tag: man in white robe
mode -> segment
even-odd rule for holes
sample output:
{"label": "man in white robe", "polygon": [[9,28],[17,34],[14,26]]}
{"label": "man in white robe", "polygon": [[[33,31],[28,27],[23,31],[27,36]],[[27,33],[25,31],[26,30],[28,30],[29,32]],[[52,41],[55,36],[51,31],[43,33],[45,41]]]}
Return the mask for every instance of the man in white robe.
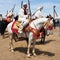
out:
{"label": "man in white robe", "polygon": [[43,17],[42,14],[43,7],[38,7],[36,12],[34,16],[36,17],[34,18],[42,18]]}
{"label": "man in white robe", "polygon": [[29,22],[27,18],[28,18],[27,11],[27,4],[25,3],[23,3],[23,6],[20,10],[18,14],[19,18],[18,17],[18,21],[21,21],[23,23],[23,27],[25,27],[28,23]]}
{"label": "man in white robe", "polygon": [[31,25],[31,27],[36,29],[37,27],[37,29],[41,28],[43,23],[48,20],[46,19],[48,18],[43,17],[41,13],[41,12],[43,8],[44,7],[38,7],[36,13],[34,14],[34,18],[35,20],[31,22],[30,27]]}

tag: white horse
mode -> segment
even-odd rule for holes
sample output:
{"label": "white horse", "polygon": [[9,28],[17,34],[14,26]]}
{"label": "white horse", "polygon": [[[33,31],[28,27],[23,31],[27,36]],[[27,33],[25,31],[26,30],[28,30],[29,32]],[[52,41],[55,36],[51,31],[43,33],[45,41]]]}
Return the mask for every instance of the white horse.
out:
{"label": "white horse", "polygon": [[[33,43],[33,48],[32,52],[34,56],[36,56],[35,49],[35,44],[36,40],[34,36],[34,33],[31,31],[27,32],[25,33],[27,33],[28,41],[28,46],[27,44],[28,47],[27,52],[27,56],[30,57],[30,48],[32,41]],[[29,26],[34,29],[40,30],[44,23],[44,22],[48,21],[48,18],[40,18],[35,20],[31,22],[30,22]],[[12,22],[8,24],[7,29],[11,40],[10,41],[10,48],[13,53],[13,31],[12,33],[11,27],[13,23],[14,22]]]}

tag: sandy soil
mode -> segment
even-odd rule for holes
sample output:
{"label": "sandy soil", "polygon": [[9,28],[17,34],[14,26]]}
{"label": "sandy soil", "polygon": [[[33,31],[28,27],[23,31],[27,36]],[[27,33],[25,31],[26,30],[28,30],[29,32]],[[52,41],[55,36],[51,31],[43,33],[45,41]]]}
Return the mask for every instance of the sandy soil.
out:
{"label": "sandy soil", "polygon": [[46,39],[44,46],[43,44],[40,44],[40,40],[37,40],[36,43],[36,52],[37,56],[36,57],[32,56],[30,57],[32,58],[27,58],[26,53],[27,47],[25,39],[24,41],[14,42],[14,48],[15,52],[13,53],[9,51],[9,38],[5,38],[3,39],[1,35],[0,38],[0,60],[60,60],[60,36],[58,36],[58,29],[57,27],[54,31],[53,29],[53,35],[47,36]]}

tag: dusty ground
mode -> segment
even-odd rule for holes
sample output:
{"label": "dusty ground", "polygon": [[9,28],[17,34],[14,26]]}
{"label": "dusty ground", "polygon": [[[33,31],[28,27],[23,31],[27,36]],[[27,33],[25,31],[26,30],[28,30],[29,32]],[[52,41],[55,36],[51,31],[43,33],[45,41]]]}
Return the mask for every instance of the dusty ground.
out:
{"label": "dusty ground", "polygon": [[58,36],[58,28],[57,28],[53,31],[53,35],[51,35],[47,37],[46,36],[46,41],[44,45],[39,43],[39,41],[36,42],[36,52],[37,56],[36,57],[32,56],[30,57],[32,58],[27,58],[26,54],[27,46],[25,41],[20,41],[15,43],[14,41],[14,48],[15,52],[13,53],[9,51],[9,38],[2,39],[1,35],[0,38],[0,60],[60,60],[60,36]]}

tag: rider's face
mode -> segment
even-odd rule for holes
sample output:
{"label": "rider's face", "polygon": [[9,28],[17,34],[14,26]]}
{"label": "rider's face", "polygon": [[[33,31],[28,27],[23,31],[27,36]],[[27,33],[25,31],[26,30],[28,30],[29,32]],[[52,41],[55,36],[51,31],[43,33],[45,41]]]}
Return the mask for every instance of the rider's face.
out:
{"label": "rider's face", "polygon": [[27,3],[26,5],[23,5],[24,9],[28,8],[27,7]]}

